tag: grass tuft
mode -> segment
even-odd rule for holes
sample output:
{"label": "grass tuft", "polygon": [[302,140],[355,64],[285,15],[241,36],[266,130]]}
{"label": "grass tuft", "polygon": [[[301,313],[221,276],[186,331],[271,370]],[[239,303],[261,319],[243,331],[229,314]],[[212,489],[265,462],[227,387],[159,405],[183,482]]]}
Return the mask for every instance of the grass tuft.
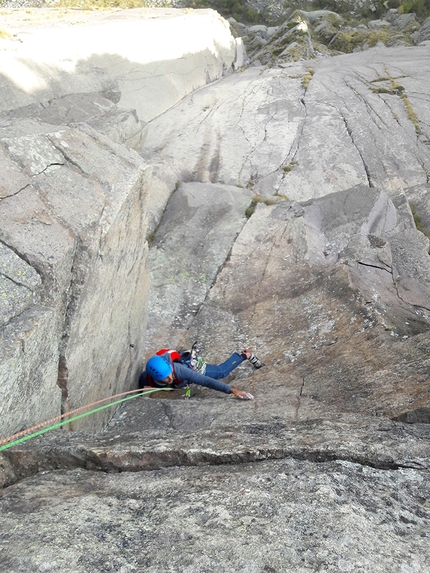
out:
{"label": "grass tuft", "polygon": [[263,203],[266,205],[273,205],[277,203],[281,200],[288,200],[287,196],[277,194],[272,197],[268,197],[264,198],[259,195],[255,195],[252,199],[251,204],[247,208],[245,212],[246,219],[249,219],[254,213],[256,208],[259,203]]}

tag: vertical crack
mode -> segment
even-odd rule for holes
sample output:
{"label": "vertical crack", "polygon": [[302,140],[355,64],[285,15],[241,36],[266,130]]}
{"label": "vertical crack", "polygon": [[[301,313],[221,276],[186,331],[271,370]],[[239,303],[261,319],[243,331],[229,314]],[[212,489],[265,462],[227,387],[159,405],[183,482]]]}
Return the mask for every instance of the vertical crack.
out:
{"label": "vertical crack", "polygon": [[298,414],[301,404],[301,398],[303,393],[305,382],[305,378],[303,377],[302,379],[302,383],[300,389],[297,399],[297,404],[296,406],[294,420],[297,421],[298,419]]}
{"label": "vertical crack", "polygon": [[[60,356],[59,361],[59,368],[58,373],[57,384],[60,388],[62,393],[61,402],[61,415],[69,414],[70,410],[70,404],[68,398],[68,373],[67,362],[64,356]],[[63,428],[70,430],[70,425],[68,425]]]}
{"label": "vertical crack", "polygon": [[364,171],[365,171],[369,187],[373,187],[373,182],[372,184],[371,176],[369,170],[362,153],[356,144],[353,135],[352,131],[349,126],[347,120],[343,115],[342,118],[347,132],[352,142],[354,147],[359,155],[363,165]]}
{"label": "vertical crack", "polygon": [[[66,292],[66,296],[63,326],[62,330],[63,334],[58,348],[59,360],[57,383],[62,392],[61,403],[61,415],[67,414],[71,408],[68,391],[69,375],[66,355],[70,334],[70,327],[73,316],[76,310],[86,277],[86,263],[89,256],[88,250],[83,244],[81,240],[77,237],[75,250],[70,272],[70,281]],[[72,430],[72,424],[68,424],[67,429]]]}

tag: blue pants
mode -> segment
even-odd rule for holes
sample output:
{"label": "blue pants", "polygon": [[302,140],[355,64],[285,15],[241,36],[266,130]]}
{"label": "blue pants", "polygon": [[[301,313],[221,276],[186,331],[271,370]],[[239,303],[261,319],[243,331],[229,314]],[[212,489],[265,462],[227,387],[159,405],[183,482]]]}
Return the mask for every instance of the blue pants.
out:
{"label": "blue pants", "polygon": [[205,376],[215,379],[219,379],[227,377],[231,372],[245,360],[243,356],[237,353],[233,353],[226,361],[219,365],[207,364],[206,367]]}

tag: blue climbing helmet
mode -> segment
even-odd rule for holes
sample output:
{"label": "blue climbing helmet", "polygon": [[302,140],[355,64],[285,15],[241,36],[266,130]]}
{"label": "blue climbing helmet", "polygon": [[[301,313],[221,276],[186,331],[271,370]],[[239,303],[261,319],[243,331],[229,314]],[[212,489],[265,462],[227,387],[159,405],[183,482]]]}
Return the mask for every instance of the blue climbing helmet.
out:
{"label": "blue climbing helmet", "polygon": [[163,380],[172,373],[172,367],[166,359],[161,356],[156,355],[149,359],[146,365],[146,372],[154,379],[159,381]]}

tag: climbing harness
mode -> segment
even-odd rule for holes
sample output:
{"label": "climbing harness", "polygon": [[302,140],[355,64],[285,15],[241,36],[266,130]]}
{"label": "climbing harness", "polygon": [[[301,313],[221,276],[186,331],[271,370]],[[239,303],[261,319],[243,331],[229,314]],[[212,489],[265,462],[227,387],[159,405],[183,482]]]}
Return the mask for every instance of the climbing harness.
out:
{"label": "climbing harness", "polygon": [[[59,428],[67,424],[102,410],[140,396],[163,390],[171,390],[171,388],[155,388],[143,392],[141,388],[121,393],[92,403],[73,410],[66,414],[63,414],[52,419],[41,423],[28,429],[8,437],[0,440],[0,451],[2,451],[52,430]],[[84,409],[125,395],[127,395],[127,397],[115,401],[109,404],[104,405],[74,417],[66,419],[65,418],[71,416]],[[53,424],[56,420],[61,420],[59,423]],[[44,426],[49,426],[42,429],[36,430]],[[129,394],[135,394],[130,397]]]}

